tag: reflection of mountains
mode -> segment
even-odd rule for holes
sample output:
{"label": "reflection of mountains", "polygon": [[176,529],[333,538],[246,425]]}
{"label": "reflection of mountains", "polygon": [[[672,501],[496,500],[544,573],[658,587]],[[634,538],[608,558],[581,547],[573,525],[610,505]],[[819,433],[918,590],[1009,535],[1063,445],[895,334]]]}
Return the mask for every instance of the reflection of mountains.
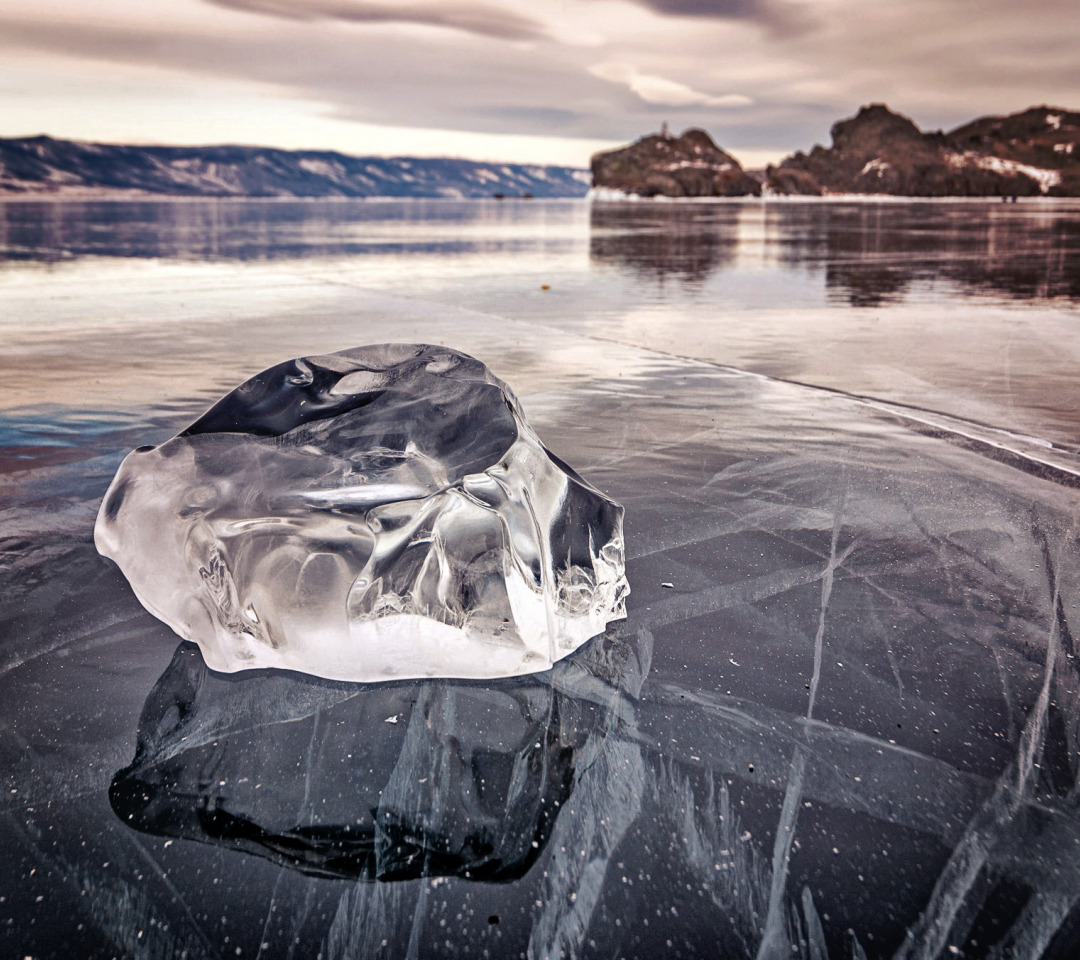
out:
{"label": "reflection of mountains", "polygon": [[714,272],[732,263],[738,244],[738,223],[734,215],[717,217],[713,209],[705,206],[611,203],[594,203],[590,210],[590,258],[595,263],[623,268],[642,280],[662,281],[668,278],[689,283],[702,282]]}
{"label": "reflection of mountains", "polygon": [[1025,211],[991,205],[936,205],[854,204],[829,208],[818,237],[811,232],[795,234],[805,243],[797,243],[789,250],[793,262],[805,262],[824,246],[827,285],[855,305],[875,305],[902,297],[913,282],[943,278],[979,291],[1017,299],[1080,298],[1080,219],[1076,212],[1050,208],[1036,217]]}
{"label": "reflection of mountains", "polygon": [[[591,211],[590,257],[597,263],[615,265],[640,278],[699,282],[731,265],[742,244],[762,242],[758,229],[764,231],[765,253],[792,269],[823,268],[827,287],[856,306],[874,306],[904,298],[914,282],[944,279],[985,292],[1012,298],[1080,298],[1080,214],[1063,206],[1039,206],[1037,215],[1027,206],[983,204],[836,203],[816,204],[718,205],[594,204]],[[756,229],[747,236],[740,223],[749,211],[761,211],[748,219]]]}
{"label": "reflection of mountains", "polygon": [[410,201],[393,203],[283,201],[279,202],[149,201],[145,202],[24,202],[0,205],[0,259],[54,262],[89,256],[197,260],[257,261],[384,253],[459,253],[477,250],[483,241],[466,238],[457,230],[438,231],[443,221],[451,228],[490,220],[499,223],[523,214],[515,204],[492,206],[476,203]]}

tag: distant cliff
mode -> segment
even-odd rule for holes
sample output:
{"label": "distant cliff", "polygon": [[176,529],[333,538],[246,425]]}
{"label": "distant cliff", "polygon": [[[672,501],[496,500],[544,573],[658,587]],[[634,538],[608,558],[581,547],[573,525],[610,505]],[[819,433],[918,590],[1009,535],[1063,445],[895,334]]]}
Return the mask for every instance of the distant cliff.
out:
{"label": "distant cliff", "polygon": [[595,154],[591,162],[593,188],[599,195],[686,198],[761,195],[761,183],[746,174],[736,159],[717,146],[706,132],[691,128],[677,138],[663,134],[644,137],[626,148]]}
{"label": "distant cliff", "polygon": [[815,146],[808,154],[800,151],[762,172],[746,173],[735,158],[716,145],[704,130],[688,130],[680,137],[651,134],[620,150],[595,154],[591,162],[594,193],[600,198],[625,196],[686,198],[756,196],[762,194],[820,196],[852,194],[918,197],[1041,196],[1080,197],[1080,113],[1041,105],[1010,116],[981,117],[948,133],[921,131],[912,121],[880,104],[871,104],[831,127],[832,147]]}
{"label": "distant cliff", "polygon": [[0,140],[0,195],[87,196],[124,196],[153,195],[224,197],[354,197],[479,198],[496,196],[583,197],[589,187],[589,175],[585,170],[556,166],[490,163],[444,158],[355,157],[329,151],[297,151],[241,146],[175,147],[143,147],[87,143],[42,137]]}
{"label": "distant cliff", "polygon": [[1035,107],[1010,116],[981,118],[947,133],[924,133],[909,119],[880,104],[863,107],[855,117],[838,122],[831,130],[832,147],[815,146],[808,154],[799,152],[768,168],[766,181],[769,192],[791,195],[880,194],[916,197],[1031,196],[1080,196],[1080,114],[1050,107]]}

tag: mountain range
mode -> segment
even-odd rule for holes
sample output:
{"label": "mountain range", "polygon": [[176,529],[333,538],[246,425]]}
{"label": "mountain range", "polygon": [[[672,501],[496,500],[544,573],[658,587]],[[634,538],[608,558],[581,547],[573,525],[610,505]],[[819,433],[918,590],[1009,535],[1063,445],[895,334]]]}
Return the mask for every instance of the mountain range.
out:
{"label": "mountain range", "polygon": [[1080,197],[1080,113],[1042,105],[1008,116],[983,117],[949,131],[922,132],[909,118],[873,103],[831,127],[831,146],[799,151],[763,171],[747,171],[703,130],[691,129],[676,137],[665,132],[644,137],[622,149],[595,154],[589,171],[562,166],[491,163],[449,158],[357,157],[331,151],[300,151],[244,146],[124,146],[60,140],[45,136],[0,140],[0,194],[85,197],[152,196],[309,198],[411,197],[415,198],[582,197],[591,188],[598,198],[629,196],[706,197],[779,195],[889,195],[915,197],[980,196]]}
{"label": "mountain range", "polygon": [[40,136],[0,140],[0,196],[36,194],[47,196],[172,196],[310,198],[417,197],[437,198],[520,197],[583,197],[590,186],[589,172],[571,167],[481,162],[448,158],[356,157],[330,151],[300,151],[242,146],[179,147],[173,146],[128,146],[88,143]]}
{"label": "mountain range", "polygon": [[1080,197],[1080,113],[1040,105],[1012,115],[979,118],[950,132],[923,132],[908,118],[881,104],[871,104],[831,128],[831,147],[816,146],[808,153],[798,152],[762,172],[747,174],[733,157],[719,148],[704,131],[691,129],[679,137],[649,135],[620,150],[598,154],[592,159],[593,187],[599,197],[623,195],[683,197],[782,195],[888,195],[912,197],[1037,196]]}

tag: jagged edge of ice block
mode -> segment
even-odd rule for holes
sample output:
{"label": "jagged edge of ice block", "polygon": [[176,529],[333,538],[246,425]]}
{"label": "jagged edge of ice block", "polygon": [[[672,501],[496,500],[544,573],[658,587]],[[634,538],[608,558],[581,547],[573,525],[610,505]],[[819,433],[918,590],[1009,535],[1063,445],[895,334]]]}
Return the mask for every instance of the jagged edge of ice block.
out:
{"label": "jagged edge of ice block", "polygon": [[[544,446],[527,422],[514,393],[479,361],[446,347],[386,343],[278,364],[240,385],[182,433],[158,447],[140,448],[125,459],[102,502],[94,532],[98,551],[118,562],[141,603],[185,639],[198,643],[209,666],[225,673],[271,666],[334,679],[369,681],[423,677],[490,678],[542,671],[624,616],[626,593],[621,507],[603,496]],[[409,373],[437,387],[463,391],[471,405],[458,416],[472,421],[477,393],[489,403],[490,422],[472,428],[463,459],[490,434],[512,427],[505,450],[483,470],[468,462],[440,477],[442,466],[411,440],[371,451],[335,451],[336,465],[346,471],[382,456],[398,472],[422,483],[352,484],[350,501],[340,485],[298,491],[247,488],[222,502],[231,456],[240,472],[255,462],[263,477],[291,466],[302,474],[327,454],[317,442],[340,442],[334,428],[358,422]],[[506,607],[501,618],[438,595],[471,577],[454,553],[437,554],[470,520],[487,540],[502,533],[506,554],[499,563]],[[275,526],[289,530],[283,547],[292,562],[306,551],[289,605],[287,585],[267,584],[243,568],[257,548],[249,546]],[[418,536],[400,552],[431,542],[433,590],[392,589],[396,572],[384,562],[402,525]],[[321,566],[348,586],[323,598],[325,615],[296,616],[304,570]],[[327,527],[305,546],[304,521]],[[408,400],[422,407],[432,399],[421,395]],[[264,509],[277,502],[284,517]],[[355,490],[374,499],[355,501]]]}

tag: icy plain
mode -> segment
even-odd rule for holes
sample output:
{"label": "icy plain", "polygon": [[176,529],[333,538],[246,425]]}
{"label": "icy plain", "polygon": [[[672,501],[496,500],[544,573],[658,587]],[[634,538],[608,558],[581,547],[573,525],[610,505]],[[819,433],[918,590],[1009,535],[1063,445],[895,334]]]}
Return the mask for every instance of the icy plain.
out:
{"label": "icy plain", "polygon": [[[0,204],[0,242],[8,252],[0,282],[0,522],[0,850],[0,955],[54,960],[156,957],[356,960],[427,957],[733,957],[1074,960],[1080,953],[1080,451],[1080,204],[868,203],[580,206],[535,201],[517,204]],[[450,344],[484,360],[513,387],[539,436],[626,510],[628,616],[547,671],[497,680],[421,679],[363,685],[282,671],[220,672],[140,605],[118,568],[93,549],[94,515],[123,457],[138,444],[167,442],[237,383],[238,358],[253,372],[287,358],[391,340]]]}

